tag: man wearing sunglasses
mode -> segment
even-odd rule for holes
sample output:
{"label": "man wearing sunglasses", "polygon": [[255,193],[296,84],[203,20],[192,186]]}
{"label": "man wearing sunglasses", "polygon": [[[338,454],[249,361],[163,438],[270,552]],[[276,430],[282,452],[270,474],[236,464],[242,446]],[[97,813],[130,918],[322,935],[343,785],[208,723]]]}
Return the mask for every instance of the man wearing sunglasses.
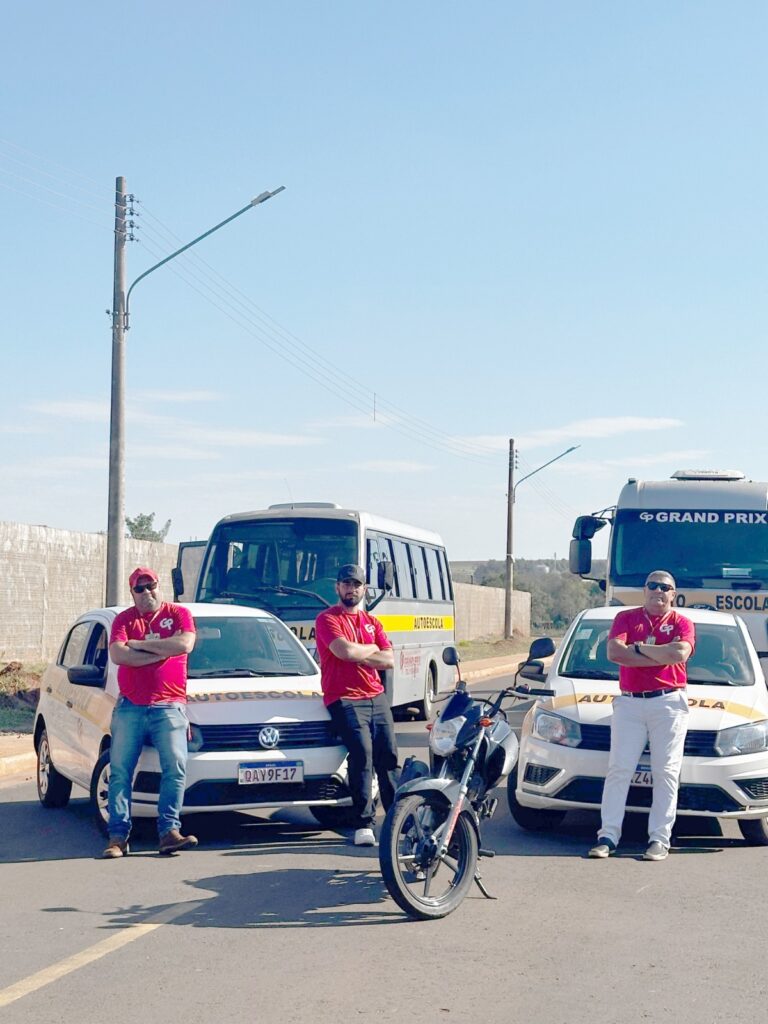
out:
{"label": "man wearing sunglasses", "polygon": [[108,844],[102,855],[109,860],[128,854],[128,840],[131,828],[130,813],[133,777],[144,743],[151,742],[158,754],[161,771],[158,805],[159,854],[168,856],[198,843],[194,835],[182,836],[180,829],[180,814],[184,794],[187,756],[186,677],[187,656],[195,643],[195,625],[189,608],[161,601],[157,574],[151,568],[139,567],[130,575],[129,582],[134,605],[118,614],[113,622],[110,639],[110,657],[118,667],[119,698],[112,715],[110,759]]}
{"label": "man wearing sunglasses", "polygon": [[597,844],[589,851],[589,857],[606,858],[614,852],[619,842],[630,782],[647,743],[650,747],[653,792],[649,823],[649,844],[643,859],[657,861],[667,858],[676,810],[679,779],[688,720],[686,663],[696,646],[694,624],[672,606],[676,591],[675,579],[667,572],[658,569],[648,575],[644,588],[644,605],[617,613],[610,630],[607,650],[608,658],[619,665],[620,696],[613,700],[609,765],[602,796],[601,821]]}

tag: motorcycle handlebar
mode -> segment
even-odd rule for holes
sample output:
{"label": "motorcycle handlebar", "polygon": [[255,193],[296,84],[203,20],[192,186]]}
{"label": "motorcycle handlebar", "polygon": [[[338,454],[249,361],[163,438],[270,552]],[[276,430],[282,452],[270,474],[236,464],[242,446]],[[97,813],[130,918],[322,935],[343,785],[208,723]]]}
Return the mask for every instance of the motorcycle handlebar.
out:
{"label": "motorcycle handlebar", "polygon": [[555,690],[546,688],[530,688],[526,686],[512,687],[508,692],[520,696],[555,696],[556,692]]}

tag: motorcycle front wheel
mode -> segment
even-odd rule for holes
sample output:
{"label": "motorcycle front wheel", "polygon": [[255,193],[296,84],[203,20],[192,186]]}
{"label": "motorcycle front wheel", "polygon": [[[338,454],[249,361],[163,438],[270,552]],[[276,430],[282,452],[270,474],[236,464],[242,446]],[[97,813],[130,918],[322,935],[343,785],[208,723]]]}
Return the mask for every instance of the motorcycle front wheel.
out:
{"label": "motorcycle front wheel", "polygon": [[457,822],[446,854],[442,859],[437,856],[450,808],[441,801],[417,794],[396,801],[386,815],[380,838],[379,855],[381,871],[388,891],[400,908],[415,919],[425,920],[445,917],[459,906],[473,883],[478,854],[477,835],[467,814],[462,812]]}

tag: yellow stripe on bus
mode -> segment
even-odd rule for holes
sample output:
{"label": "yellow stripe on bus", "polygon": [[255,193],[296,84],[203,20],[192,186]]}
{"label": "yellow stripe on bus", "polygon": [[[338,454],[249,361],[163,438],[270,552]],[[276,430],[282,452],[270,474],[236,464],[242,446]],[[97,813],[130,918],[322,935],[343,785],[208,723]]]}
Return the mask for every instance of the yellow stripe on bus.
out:
{"label": "yellow stripe on bus", "polygon": [[380,615],[379,618],[386,632],[390,633],[435,630],[454,631],[454,616],[416,615]]}

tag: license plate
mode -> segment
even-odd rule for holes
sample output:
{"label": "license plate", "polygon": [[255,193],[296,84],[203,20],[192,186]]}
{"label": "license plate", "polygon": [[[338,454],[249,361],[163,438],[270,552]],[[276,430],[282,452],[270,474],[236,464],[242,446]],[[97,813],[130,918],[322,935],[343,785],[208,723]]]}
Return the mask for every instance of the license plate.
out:
{"label": "license plate", "polygon": [[646,766],[638,765],[632,776],[631,785],[637,786],[652,787],[653,783],[652,774],[650,768]]}
{"label": "license plate", "polygon": [[254,763],[240,764],[238,770],[238,784],[243,785],[251,785],[285,783],[303,783],[304,779],[303,771],[304,767],[302,761],[283,761],[272,763]]}

